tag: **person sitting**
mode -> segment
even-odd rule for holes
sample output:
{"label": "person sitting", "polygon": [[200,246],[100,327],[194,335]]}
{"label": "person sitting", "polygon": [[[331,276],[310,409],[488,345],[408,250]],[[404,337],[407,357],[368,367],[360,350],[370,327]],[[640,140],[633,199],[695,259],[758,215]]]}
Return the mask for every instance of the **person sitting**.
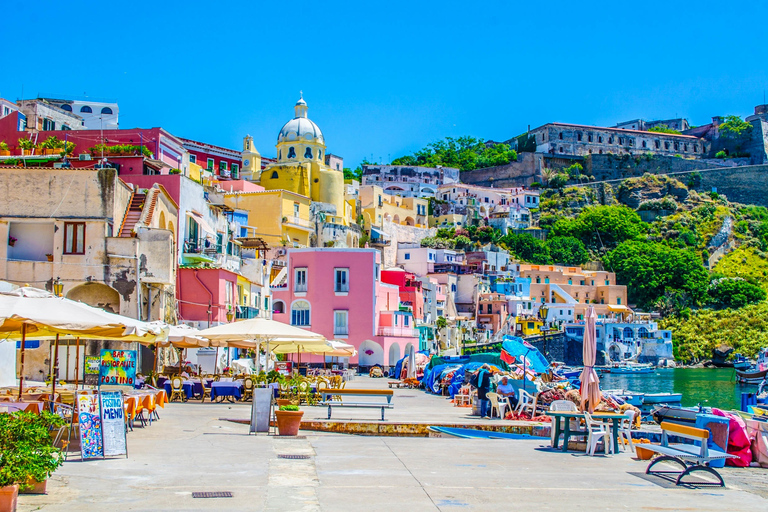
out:
{"label": "person sitting", "polygon": [[516,395],[515,389],[513,385],[509,382],[509,378],[507,376],[503,376],[500,383],[497,386],[496,393],[501,397],[507,399],[509,403],[512,408],[516,407],[518,401]]}

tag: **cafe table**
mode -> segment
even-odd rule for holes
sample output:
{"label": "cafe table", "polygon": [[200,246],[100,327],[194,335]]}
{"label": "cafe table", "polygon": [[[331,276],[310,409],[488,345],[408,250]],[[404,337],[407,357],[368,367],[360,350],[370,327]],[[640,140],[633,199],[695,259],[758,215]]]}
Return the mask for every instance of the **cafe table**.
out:
{"label": "cafe table", "polygon": [[[563,435],[563,443],[562,452],[568,451],[568,444],[569,438],[573,435],[586,436],[586,433],[578,432],[572,432],[570,428],[570,419],[584,419],[584,413],[573,411],[548,411],[546,414],[552,418],[552,427],[555,431],[554,436],[554,444],[553,448],[557,449],[559,444],[559,437],[561,432]],[[618,437],[618,433],[620,421],[626,418],[624,414],[595,412],[591,415],[594,420],[611,421],[611,425],[613,441],[613,453],[618,453],[619,448]],[[561,429],[561,421],[564,425]]]}
{"label": "cafe table", "polygon": [[42,412],[44,404],[44,402],[40,401],[28,401],[24,402],[4,402],[0,403],[0,412],[12,413],[27,410],[25,409],[31,405],[35,405],[38,409],[38,412]]}
{"label": "cafe table", "polygon": [[[202,384],[198,381],[193,381],[185,380],[182,385],[183,391],[187,399],[191,399],[195,397],[194,396],[202,394]],[[162,384],[166,393],[170,397],[172,394],[172,382],[169,380]]]}
{"label": "cafe table", "polygon": [[212,382],[211,387],[211,400],[212,402],[219,398],[226,398],[231,401],[231,399],[240,400],[242,396],[243,386],[242,381],[226,382],[217,381],[219,382]]}

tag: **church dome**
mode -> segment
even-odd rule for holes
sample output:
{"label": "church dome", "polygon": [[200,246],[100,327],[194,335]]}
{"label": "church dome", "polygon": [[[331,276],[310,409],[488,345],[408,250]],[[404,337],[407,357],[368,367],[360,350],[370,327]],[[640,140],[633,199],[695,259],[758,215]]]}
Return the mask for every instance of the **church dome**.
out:
{"label": "church dome", "polygon": [[287,122],[280,131],[278,137],[278,143],[292,141],[306,141],[324,144],[324,138],[322,133],[318,126],[307,117],[307,105],[303,98],[295,104],[295,118]]}

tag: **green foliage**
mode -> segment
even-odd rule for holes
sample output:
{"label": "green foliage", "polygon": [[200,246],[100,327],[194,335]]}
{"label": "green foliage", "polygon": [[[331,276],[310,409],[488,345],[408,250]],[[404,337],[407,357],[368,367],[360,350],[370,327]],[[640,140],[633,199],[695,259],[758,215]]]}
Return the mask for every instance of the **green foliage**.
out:
{"label": "green foliage", "polygon": [[34,148],[35,147],[34,142],[30,139],[23,137],[19,139],[18,140],[18,146],[22,149],[26,150],[30,150]]}
{"label": "green foliage", "polygon": [[765,254],[761,256],[757,249],[753,247],[741,246],[734,251],[726,255],[718,261],[714,269],[716,273],[729,277],[739,277],[759,286],[768,291],[768,259]]}
{"label": "green foliage", "polygon": [[671,316],[661,320],[659,324],[659,328],[672,330],[675,349],[678,358],[685,361],[701,360],[710,358],[712,349],[722,344],[726,344],[748,357],[754,357],[761,347],[768,346],[768,302],[762,302],[734,310],[727,309],[719,310],[704,309],[693,312],[686,318]]}
{"label": "green foliage", "polygon": [[445,328],[447,325],[447,321],[445,317],[441,316],[439,316],[436,321],[435,325],[436,325],[437,330],[441,330]]}
{"label": "green foliage", "polygon": [[459,235],[454,240],[454,248],[462,250],[468,250],[472,248],[473,243],[471,239],[467,236]]}
{"label": "green foliage", "polygon": [[411,155],[400,157],[392,161],[392,165],[404,165],[434,167],[441,166],[457,168],[463,171],[506,164],[517,159],[517,153],[506,144],[497,144],[487,147],[483,141],[469,136],[456,138],[448,137],[443,140],[428,144],[427,146]]}
{"label": "green foliage", "polygon": [[521,260],[536,264],[544,264],[551,263],[552,259],[549,252],[549,248],[546,242],[540,240],[528,234],[517,234],[509,233],[499,239],[499,244],[515,255]]}
{"label": "green foliage", "polygon": [[604,246],[608,248],[612,248],[625,241],[634,239],[645,233],[648,229],[648,225],[640,220],[639,215],[630,208],[622,205],[614,205],[606,206],[600,205],[584,208],[580,214],[574,219],[563,218],[557,221],[552,228],[553,236],[572,236],[582,241],[588,249],[597,250]]}
{"label": "green foliage", "polygon": [[577,238],[570,236],[560,236],[547,239],[547,244],[549,248],[549,252],[554,263],[564,265],[581,265],[589,260],[589,253],[583,243]]}
{"label": "green foliage", "polygon": [[58,429],[64,425],[64,419],[58,416],[47,412],[36,414],[22,412],[17,412],[9,414],[0,414],[0,487],[24,483],[31,478],[41,482],[46,480],[63,462],[63,455],[59,449],[52,446],[50,434],[51,429]]}
{"label": "green foliage", "polygon": [[0,151],[8,151],[9,149],[8,144],[4,141],[0,141]]}
{"label": "green foliage", "polygon": [[517,142],[517,147],[519,152],[535,152],[537,146],[535,138],[535,135],[531,135],[527,133],[521,135],[516,138]]}
{"label": "green foliage", "polygon": [[295,412],[300,410],[298,405],[294,405],[288,404],[290,405],[284,405],[280,406],[279,410],[282,411],[291,411]]}
{"label": "green foliage", "polygon": [[719,127],[720,137],[728,139],[739,139],[743,136],[748,135],[752,129],[751,123],[743,121],[740,116],[733,115],[729,115],[725,118],[726,120]]}
{"label": "green foliage", "polygon": [[64,142],[59,139],[55,136],[49,136],[46,140],[41,143],[41,147],[45,149],[56,149],[64,147]]}
{"label": "green foliage", "polygon": [[674,198],[670,196],[666,196],[659,200],[652,200],[644,202],[639,206],[638,211],[648,211],[671,210],[673,211],[677,209],[677,204]]}
{"label": "green foliage", "polygon": [[563,170],[570,178],[574,179],[578,179],[583,173],[583,167],[580,163],[575,163]]}
{"label": "green foliage", "polygon": [[548,186],[553,189],[560,189],[564,187],[568,182],[569,178],[568,174],[564,173],[558,173],[551,177],[548,181]]}
{"label": "green foliage", "polygon": [[760,287],[750,283],[741,278],[731,278],[725,277],[712,280],[710,284],[708,292],[713,305],[718,308],[728,308],[737,309],[752,304],[764,301],[766,297],[766,292]]}
{"label": "green foliage", "polygon": [[728,157],[728,154],[723,150],[719,150],[715,155],[716,158],[720,159],[724,159]]}
{"label": "green foliage", "polygon": [[358,166],[356,169],[352,170],[348,168],[343,169],[344,180],[353,180],[362,181],[362,167]]}
{"label": "green foliage", "polygon": [[677,130],[669,128],[667,124],[661,124],[647,130],[650,132],[653,132],[673,134],[681,134],[681,132]]}
{"label": "green foliage", "polygon": [[676,249],[660,243],[631,240],[622,243],[602,259],[607,267],[616,273],[617,281],[628,286],[629,300],[638,304],[642,308],[652,308],[655,304],[667,291],[684,291],[690,298],[692,305],[701,305],[705,299],[709,278],[698,254],[693,251],[685,249]]}

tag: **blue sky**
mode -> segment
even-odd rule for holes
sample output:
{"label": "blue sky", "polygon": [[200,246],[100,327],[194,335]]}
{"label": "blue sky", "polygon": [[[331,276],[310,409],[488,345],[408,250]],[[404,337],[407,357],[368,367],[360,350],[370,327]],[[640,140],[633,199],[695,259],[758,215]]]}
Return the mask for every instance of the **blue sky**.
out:
{"label": "blue sky", "polygon": [[5,56],[3,68],[21,70],[0,75],[0,96],[11,100],[43,94],[116,99],[120,105],[120,125],[124,128],[161,126],[178,135],[238,149],[245,134],[251,134],[262,156],[274,156],[277,132],[293,114],[293,105],[303,89],[310,116],[323,130],[329,152],[343,156],[347,167],[354,167],[364,158],[385,162],[446,136],[468,135],[502,141],[546,122],[557,121],[610,126],[625,119],[687,117],[693,125],[706,124],[713,115],[750,115],[768,87],[768,32],[761,27],[768,13],[767,2],[605,2],[399,2],[263,2],[137,1],[128,3],[75,1],[63,2],[6,0],[0,40]]}

